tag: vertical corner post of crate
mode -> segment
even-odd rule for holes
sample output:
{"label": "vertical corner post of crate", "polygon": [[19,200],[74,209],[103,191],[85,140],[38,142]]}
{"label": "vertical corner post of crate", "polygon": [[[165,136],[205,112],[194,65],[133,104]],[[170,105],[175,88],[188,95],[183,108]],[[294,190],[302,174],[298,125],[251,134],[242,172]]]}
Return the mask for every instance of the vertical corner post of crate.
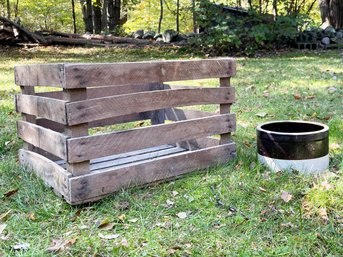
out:
{"label": "vertical corner post of crate", "polygon": [[[231,134],[230,132],[228,133],[220,134],[220,143],[221,145],[226,144],[231,142]],[[231,104],[230,104],[224,103],[226,104],[220,104],[220,114],[229,114],[230,112],[230,110]],[[230,77],[223,77],[219,79],[220,81],[220,87],[230,87]],[[232,126],[230,122],[229,126]]]}
{"label": "vertical corner post of crate", "polygon": [[[66,170],[74,176],[84,175],[90,173],[90,160],[79,162],[71,163],[69,160],[70,150],[67,145],[68,157],[66,163]],[[87,100],[87,88],[85,87],[83,88],[63,88],[63,100],[67,102],[67,103],[72,102],[78,101]],[[64,133],[67,138],[72,138],[84,136],[88,136],[88,123],[80,123],[82,124],[72,125],[67,124],[64,128]],[[68,81],[66,81],[66,85],[68,85]]]}
{"label": "vertical corner post of crate", "polygon": [[[34,86],[30,86],[20,85],[21,94],[24,95],[35,95],[35,88]],[[23,121],[28,122],[34,124],[36,123],[36,116],[34,115],[27,114],[22,112],[21,115]],[[25,141],[24,141],[23,145],[23,149],[31,151],[35,151],[35,146]],[[17,106],[16,107],[17,109]]]}

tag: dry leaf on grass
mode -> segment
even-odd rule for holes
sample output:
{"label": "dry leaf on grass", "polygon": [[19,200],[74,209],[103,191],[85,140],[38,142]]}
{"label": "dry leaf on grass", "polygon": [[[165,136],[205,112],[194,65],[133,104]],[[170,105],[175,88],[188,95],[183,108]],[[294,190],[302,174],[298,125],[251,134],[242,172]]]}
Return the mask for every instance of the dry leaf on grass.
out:
{"label": "dry leaf on grass", "polygon": [[302,98],[300,93],[296,93],[293,95],[295,100],[300,100]]}
{"label": "dry leaf on grass", "polygon": [[328,215],[326,209],[327,208],[320,208],[319,211],[319,215],[322,220],[326,223],[329,221]]}
{"label": "dry leaf on grass", "polygon": [[139,220],[136,218],[132,218],[134,219],[127,220],[132,223],[135,223]]}
{"label": "dry leaf on grass", "polygon": [[71,247],[76,242],[76,238],[68,240],[60,239],[53,239],[52,244],[53,245],[46,249],[47,252],[58,252],[63,251]]}
{"label": "dry leaf on grass", "polygon": [[328,184],[328,180],[327,182],[326,180],[322,182],[321,185],[322,186],[324,190],[328,190],[332,188],[332,186],[329,182]]}
{"label": "dry leaf on grass", "polygon": [[180,212],[176,214],[177,217],[181,219],[185,219],[189,216],[190,212],[189,211],[187,212]]}
{"label": "dry leaf on grass", "polygon": [[4,196],[8,198],[14,195],[18,192],[19,189],[15,189],[10,191],[9,191],[5,193],[4,192]]}
{"label": "dry leaf on grass", "polygon": [[176,191],[172,191],[172,194],[174,197],[178,195],[179,193]]}
{"label": "dry leaf on grass", "polygon": [[24,250],[24,251],[29,249],[30,245],[27,243],[20,243],[13,246],[14,251],[15,250]]}
{"label": "dry leaf on grass", "polygon": [[262,187],[259,187],[259,190],[262,192],[267,192],[267,190]]}
{"label": "dry leaf on grass", "polygon": [[0,224],[0,236],[6,228],[7,226],[7,224]]}
{"label": "dry leaf on grass", "polygon": [[125,222],[124,221],[126,217],[126,215],[124,214],[122,214],[117,217],[121,222]]}
{"label": "dry leaf on grass", "polygon": [[173,207],[174,203],[174,202],[168,199],[167,198],[166,203],[164,206],[167,208],[169,208]]}
{"label": "dry leaf on grass", "polygon": [[261,113],[257,113],[256,116],[262,118],[266,117],[267,115],[267,113],[265,112],[259,112]]}
{"label": "dry leaf on grass", "polygon": [[119,245],[124,247],[128,247],[128,245],[129,247],[128,242],[126,238],[123,238],[120,242],[120,244]]}
{"label": "dry leaf on grass", "polygon": [[0,221],[4,220],[5,221],[10,213],[12,211],[10,210],[0,215]]}
{"label": "dry leaf on grass", "polygon": [[282,191],[281,195],[281,199],[285,202],[286,202],[286,203],[290,201],[293,197],[290,193],[286,191]]}
{"label": "dry leaf on grass", "polygon": [[99,232],[99,237],[102,239],[110,240],[118,238],[120,235],[118,234],[114,234],[104,235],[100,233]]}
{"label": "dry leaf on grass", "polygon": [[35,216],[36,215],[32,212],[28,213],[27,215],[29,219],[29,220],[34,221],[36,220]]}

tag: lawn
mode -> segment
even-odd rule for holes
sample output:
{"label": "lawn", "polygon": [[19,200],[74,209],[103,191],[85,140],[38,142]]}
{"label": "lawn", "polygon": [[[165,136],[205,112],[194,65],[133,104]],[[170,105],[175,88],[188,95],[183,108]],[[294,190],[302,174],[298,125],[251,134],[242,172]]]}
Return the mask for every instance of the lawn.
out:
{"label": "lawn", "polygon": [[[176,59],[205,58],[200,55],[183,54],[171,48],[161,49],[130,49],[60,48],[46,48],[18,49],[0,48],[0,252],[0,256],[208,256],[343,256],[343,181],[342,177],[343,163],[343,53],[339,51],[287,52],[259,58],[238,58],[237,75],[231,80],[237,91],[237,101],[231,109],[237,114],[237,132],[232,136],[238,147],[237,158],[227,164],[203,171],[197,171],[178,180],[142,188],[125,189],[96,203],[72,207],[59,198],[39,179],[18,166],[17,152],[23,142],[16,137],[16,121],[21,117],[15,112],[13,97],[20,90],[14,85],[13,68],[15,64],[58,62],[108,62],[159,59]],[[272,173],[256,163],[255,126],[263,122],[283,119],[299,119],[324,123],[330,126],[330,169],[324,176],[305,176],[287,172]],[[215,85],[215,80],[197,82],[203,84]],[[281,198],[282,193],[291,199],[287,202]],[[223,204],[217,204],[219,199]]]}

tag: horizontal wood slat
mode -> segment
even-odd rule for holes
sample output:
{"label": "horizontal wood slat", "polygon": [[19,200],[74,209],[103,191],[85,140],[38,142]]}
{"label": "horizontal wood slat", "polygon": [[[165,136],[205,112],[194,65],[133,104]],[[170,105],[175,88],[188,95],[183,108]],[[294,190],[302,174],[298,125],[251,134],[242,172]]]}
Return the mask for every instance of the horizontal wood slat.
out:
{"label": "horizontal wood slat", "polygon": [[24,121],[18,121],[17,126],[18,136],[24,140],[24,141],[29,143],[46,151],[54,155],[63,159],[66,159],[67,155],[66,150],[66,137],[62,134],[46,128]]}
{"label": "horizontal wood slat", "polygon": [[234,88],[201,88],[197,89],[189,89],[167,90],[163,90],[121,95],[75,102],[67,103],[67,121],[69,125],[73,125],[111,117],[125,115],[133,113],[148,111],[179,106],[185,106],[205,104],[232,103],[235,101]]}
{"label": "horizontal wood slat", "polygon": [[33,170],[36,175],[44,180],[45,183],[54,188],[54,191],[59,194],[63,195],[68,202],[70,197],[69,180],[72,174],[67,173],[64,169],[54,162],[43,156],[39,154],[29,151],[20,148],[19,153],[19,159],[21,164],[28,167],[29,169]]}
{"label": "horizontal wood slat", "polygon": [[214,147],[188,152],[184,152],[173,155],[129,165],[118,168],[113,167],[98,173],[80,176],[80,177],[71,178],[70,182],[71,190],[71,204],[79,204],[94,201],[106,195],[130,186],[137,186],[164,180],[183,175],[191,171],[204,168],[221,163],[227,163],[235,151],[235,144],[231,143]]}
{"label": "horizontal wood slat", "polygon": [[16,96],[16,107],[17,111],[23,113],[33,115],[55,121],[59,123],[66,124],[66,109],[65,107],[66,101],[37,96],[20,94]]}
{"label": "horizontal wood slat", "polygon": [[205,112],[201,111],[191,110],[187,110],[176,108],[169,108],[165,110],[166,119],[168,120],[175,121],[179,121],[183,120],[199,118],[217,115],[216,113]]}
{"label": "horizontal wood slat", "polygon": [[[151,87],[151,85],[147,84],[137,84],[139,85],[134,85],[116,86],[92,87],[87,88],[87,99],[91,99],[110,96],[117,95],[134,93],[139,92],[149,91]],[[38,96],[48,97],[58,99],[63,99],[63,92],[61,91],[56,91],[52,92],[46,92],[36,93],[37,97]]]}
{"label": "horizontal wood slat", "polygon": [[196,60],[159,61],[126,63],[94,64],[69,64],[65,65],[66,85],[69,88],[74,88],[94,86],[117,85],[123,85],[143,83],[160,83],[168,81],[175,81],[199,79],[226,77],[233,76],[236,71],[236,67],[234,59],[228,58],[217,58],[219,59]]}
{"label": "horizontal wood slat", "polygon": [[182,121],[175,123],[157,125],[148,127],[110,133],[106,134],[68,139],[68,162],[74,163],[92,159],[108,155],[116,154],[164,144],[175,143],[179,141],[207,136],[235,131],[235,114],[226,114],[191,120]]}
{"label": "horizontal wood slat", "polygon": [[44,86],[61,87],[65,87],[64,64],[35,64],[31,65],[20,65],[14,67],[15,81],[16,85],[27,86]]}

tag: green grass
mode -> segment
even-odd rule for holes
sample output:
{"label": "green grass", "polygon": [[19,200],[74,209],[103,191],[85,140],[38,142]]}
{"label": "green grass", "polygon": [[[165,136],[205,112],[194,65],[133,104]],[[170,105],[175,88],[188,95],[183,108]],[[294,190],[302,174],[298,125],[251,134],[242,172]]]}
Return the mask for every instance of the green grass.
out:
{"label": "green grass", "polygon": [[[71,207],[59,198],[36,177],[18,166],[17,152],[22,143],[16,136],[16,122],[19,118],[14,109],[13,97],[18,90],[13,81],[13,65],[25,63],[67,62],[99,62],[190,58],[203,57],[183,54],[171,49],[69,49],[48,47],[28,49],[0,49],[0,215],[10,212],[0,223],[8,225],[0,236],[0,256],[216,256],[343,256],[342,228],[343,224],[343,175],[343,53],[338,51],[314,52],[291,52],[270,57],[253,59],[238,58],[238,73],[231,83],[236,86],[237,102],[232,109],[237,115],[238,126],[234,138],[238,147],[238,157],[228,164],[200,172],[195,172],[179,180],[139,189],[127,189],[93,204]],[[321,177],[282,173],[271,173],[256,163],[255,127],[261,122],[280,119],[298,119],[322,122],[330,126],[330,168],[328,173]],[[75,243],[60,253],[49,253],[45,250],[52,245],[52,240],[61,238],[67,240],[76,239]],[[280,197],[283,190],[293,195],[293,199],[286,204]],[[217,206],[211,187],[213,186],[225,206]],[[107,220],[114,227],[110,230],[102,230],[98,224]],[[20,243],[29,243],[29,249],[15,251],[13,247]],[[98,235],[119,234],[119,238],[110,240],[103,239]],[[182,220],[175,215],[180,212],[188,212],[188,218]],[[9,198],[3,195],[13,190],[19,190]],[[167,200],[173,201],[174,205],[169,208],[164,207]],[[226,206],[234,206],[238,213],[230,212]],[[302,96],[302,100],[295,100],[294,93]],[[215,110],[214,107],[200,107],[205,110]],[[216,85],[215,80],[205,81],[211,85]],[[335,92],[328,92],[329,87],[337,88]],[[257,113],[264,113],[263,118],[257,117]],[[266,90],[270,96],[265,98]]]}

